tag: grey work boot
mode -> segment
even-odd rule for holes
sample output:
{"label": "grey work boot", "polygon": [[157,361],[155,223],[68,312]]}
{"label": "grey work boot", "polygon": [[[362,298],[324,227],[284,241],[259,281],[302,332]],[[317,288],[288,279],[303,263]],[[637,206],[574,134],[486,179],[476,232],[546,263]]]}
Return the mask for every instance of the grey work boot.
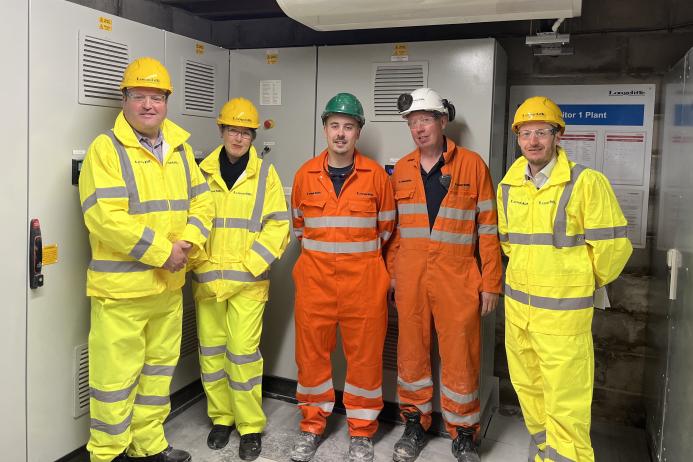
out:
{"label": "grey work boot", "polygon": [[294,445],[291,455],[291,460],[297,462],[307,462],[311,460],[314,455],[321,440],[321,436],[310,432],[301,432],[296,439]]}
{"label": "grey work boot", "polygon": [[403,414],[406,419],[404,432],[402,436],[397,442],[394,447],[393,456],[393,461],[398,462],[412,462],[417,458],[425,443],[424,429],[420,423],[420,415],[417,411]]}
{"label": "grey work boot", "polygon": [[457,427],[458,436],[452,441],[452,452],[458,462],[480,462],[480,458],[476,449],[474,442],[475,428]]}
{"label": "grey work boot", "polygon": [[372,462],[374,458],[374,447],[371,438],[360,436],[352,436],[350,442],[348,453],[348,462]]}

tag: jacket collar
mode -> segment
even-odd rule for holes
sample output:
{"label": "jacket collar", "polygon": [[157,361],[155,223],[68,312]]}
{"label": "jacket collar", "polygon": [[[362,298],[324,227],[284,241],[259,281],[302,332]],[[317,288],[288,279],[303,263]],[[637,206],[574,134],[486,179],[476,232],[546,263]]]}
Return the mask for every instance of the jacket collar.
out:
{"label": "jacket collar", "polygon": [[[224,144],[220,145],[205,158],[199,165],[201,170],[205,173],[214,177],[216,181],[225,184],[225,183],[221,178],[219,158]],[[261,160],[258,156],[255,147],[251,144],[249,151],[249,157],[245,172],[246,177],[251,178],[259,173],[261,162]]]}
{"label": "jacket collar", "polygon": [[[557,145],[557,157],[556,164],[553,169],[548,180],[547,184],[555,185],[569,182],[571,169],[574,163],[569,160],[566,151],[561,147]],[[526,180],[525,175],[528,163],[523,155],[515,161],[507,172],[501,182],[503,184],[508,184],[514,186],[519,186],[524,184]]]}
{"label": "jacket collar", "polygon": [[[443,153],[444,163],[446,164],[450,163],[453,159],[457,152],[457,145],[451,138],[446,136],[445,139],[446,145],[446,149]],[[414,162],[413,166],[417,168],[419,167],[421,158],[421,153],[419,148],[417,147],[415,151],[413,151],[413,157],[408,158],[409,162]]]}
{"label": "jacket collar", "polygon": [[[132,127],[127,121],[121,111],[117,117],[114,126],[113,131],[118,140],[126,146],[132,148],[141,146],[138,138]],[[172,122],[168,119],[164,119],[161,128],[161,132],[165,141],[170,147],[175,148],[186,142],[189,138],[190,134],[179,126]]]}

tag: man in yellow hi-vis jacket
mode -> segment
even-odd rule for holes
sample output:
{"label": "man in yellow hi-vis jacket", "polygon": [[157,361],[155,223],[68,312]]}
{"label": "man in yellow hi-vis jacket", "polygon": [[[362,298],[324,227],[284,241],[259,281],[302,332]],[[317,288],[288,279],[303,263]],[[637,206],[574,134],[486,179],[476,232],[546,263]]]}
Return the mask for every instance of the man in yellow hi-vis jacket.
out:
{"label": "man in yellow hi-vis jacket", "polygon": [[210,187],[215,206],[215,211],[211,235],[201,258],[194,257],[191,264],[194,268],[194,294],[197,305],[197,322],[200,345],[199,353],[203,385],[208,399],[208,414],[214,425],[206,442],[211,449],[220,449],[226,446],[234,423],[240,435],[239,457],[244,460],[255,460],[261,452],[261,433],[267,423],[262,408],[262,389],[263,361],[259,348],[264,307],[268,298],[270,265],[283,254],[288,242],[289,220],[282,184],[273,166],[266,160],[260,158],[252,145],[259,123],[257,109],[248,99],[234,98],[224,105],[217,120],[223,143],[210,154],[200,165]]}
{"label": "man in yellow hi-vis jacket", "polygon": [[180,352],[182,312],[182,295],[188,252],[201,249],[210,233],[213,207],[209,188],[196,164],[192,150],[186,142],[190,135],[166,118],[168,98],[172,91],[169,73],[159,61],[147,57],[137,59],[126,68],[120,87],[123,93],[122,109],[112,130],[97,137],[90,146],[84,161],[79,182],[80,201],[90,241],[92,257],[87,271],[87,295],[91,296],[91,327],[88,340],[91,426],[88,447],[92,462],[125,461],[189,462],[191,458],[187,452],[169,447],[162,425],[170,410],[170,383]]}
{"label": "man in yellow hi-vis jacket", "polygon": [[505,289],[506,349],[511,380],[520,400],[526,426],[531,436],[529,460],[550,462],[594,462],[594,456],[590,440],[591,405],[594,377],[594,357],[591,328],[595,292],[618,277],[632,252],[632,246],[626,235],[626,222],[610,184],[603,174],[570,161],[558,143],[566,127],[560,108],[547,97],[528,98],[517,110],[512,127],[523,155],[510,168],[498,188],[498,226],[503,251],[509,257]]}

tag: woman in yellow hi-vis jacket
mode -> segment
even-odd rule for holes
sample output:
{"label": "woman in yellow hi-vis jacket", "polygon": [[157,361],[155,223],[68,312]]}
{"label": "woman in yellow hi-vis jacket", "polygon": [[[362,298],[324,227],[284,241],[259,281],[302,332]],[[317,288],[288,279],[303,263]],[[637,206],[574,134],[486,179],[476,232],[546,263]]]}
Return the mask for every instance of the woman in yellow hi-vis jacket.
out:
{"label": "woman in yellow hi-vis jacket", "polygon": [[626,222],[610,184],[604,175],[570,161],[558,142],[566,127],[560,108],[547,97],[528,98],[517,110],[513,125],[523,156],[512,165],[498,188],[498,225],[503,252],[509,257],[505,286],[506,348],[511,379],[520,401],[526,425],[531,436],[529,461],[594,462],[594,456],[589,436],[594,375],[594,357],[591,328],[595,291],[617,278],[632,252],[632,246],[626,235]]}
{"label": "woman in yellow hi-vis jacket", "polygon": [[199,354],[203,384],[208,400],[208,414],[214,425],[206,443],[213,449],[220,449],[227,445],[234,423],[241,437],[238,455],[245,460],[253,460],[259,456],[261,449],[261,434],[266,422],[261,405],[263,361],[259,348],[264,306],[268,298],[270,265],[281,256],[288,242],[289,218],[282,185],[273,165],[258,156],[252,144],[259,122],[257,109],[248,99],[236,98],[225,103],[217,120],[223,143],[199,165],[210,187],[215,206],[212,230],[203,255],[192,257],[194,292],[197,309],[197,322],[200,345]]}

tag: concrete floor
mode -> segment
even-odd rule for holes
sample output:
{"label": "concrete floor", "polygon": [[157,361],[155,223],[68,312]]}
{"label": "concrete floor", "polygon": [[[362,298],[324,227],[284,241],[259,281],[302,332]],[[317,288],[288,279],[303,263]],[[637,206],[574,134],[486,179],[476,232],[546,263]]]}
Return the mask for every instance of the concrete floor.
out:
{"label": "concrete floor", "polygon": [[[240,461],[237,454],[238,435],[235,431],[228,446],[220,451],[210,450],[206,445],[206,437],[211,426],[205,414],[206,400],[201,400],[171,420],[166,425],[166,433],[170,443],[175,447],[188,450],[192,454],[194,462],[223,462]],[[515,408],[504,408],[492,416],[480,448],[481,457],[484,462],[527,462],[529,437],[524,426],[520,413]],[[597,462],[650,462],[644,430],[616,425],[599,423],[592,426],[592,439]],[[263,436],[263,450],[258,462],[289,461],[293,438],[298,432],[300,414],[295,405],[277,400],[265,398],[263,406],[268,419],[268,424]],[[347,433],[345,416],[336,414],[330,417],[326,438],[320,446],[313,461],[318,462],[345,461],[349,439]],[[402,427],[396,425],[382,423],[375,441],[376,461],[392,461],[392,447],[401,435]],[[416,462],[431,462],[454,461],[450,448],[451,440],[440,437],[431,437]]]}

